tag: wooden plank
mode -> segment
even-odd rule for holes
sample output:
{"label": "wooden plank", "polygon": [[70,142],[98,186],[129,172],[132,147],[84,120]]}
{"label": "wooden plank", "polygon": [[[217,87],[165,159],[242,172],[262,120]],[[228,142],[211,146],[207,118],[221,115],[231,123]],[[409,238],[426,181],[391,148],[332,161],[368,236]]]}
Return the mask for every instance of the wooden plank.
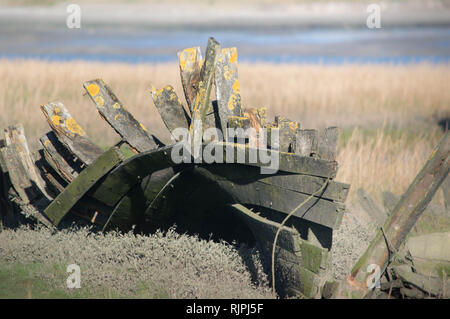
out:
{"label": "wooden plank", "polygon": [[377,233],[368,248],[360,258],[344,281],[340,282],[333,295],[334,298],[363,298],[371,291],[367,286],[367,280],[371,273],[367,272],[368,265],[377,264],[383,274],[391,261],[392,253],[398,250],[404,242],[407,236],[449,173],[450,167],[450,134],[448,131],[439,144],[433,151],[427,162],[403,195],[386,221],[383,226]]}
{"label": "wooden plank", "polygon": [[18,124],[5,129],[5,136],[8,136],[8,143],[12,143],[10,146],[14,145],[16,153],[22,163],[25,170],[26,175],[29,179],[32,184],[41,192],[43,196],[50,198],[49,194],[45,191],[45,183],[42,178],[32,159],[25,134],[24,129],[22,124]]}
{"label": "wooden plank", "polygon": [[447,210],[450,210],[450,176],[448,176],[444,181],[442,185],[442,190],[443,190],[445,206]]}
{"label": "wooden plank", "polygon": [[38,170],[41,174],[41,176],[45,183],[48,193],[54,198],[61,192],[62,192],[67,185],[67,183],[48,163],[45,158],[44,150],[42,149],[32,153],[32,157],[35,164]]}
{"label": "wooden plank", "polygon": [[242,116],[240,88],[237,69],[237,50],[234,46],[233,48],[225,48],[220,51],[217,58],[217,62],[215,66],[215,80],[216,96],[218,103],[218,112],[222,133],[226,136],[227,123],[230,116]]}
{"label": "wooden plank", "polygon": [[[309,197],[308,195],[288,190],[271,185],[257,182],[248,184],[238,184],[223,180],[218,180],[217,183],[225,192],[231,195],[235,203],[254,205],[267,208],[272,209],[285,214],[289,214],[293,210],[301,203]],[[330,201],[317,198],[312,198],[296,211],[292,216],[299,218],[334,229],[339,228],[342,218],[343,212],[343,207]]]}
{"label": "wooden plank", "polygon": [[295,143],[295,139],[297,131],[300,127],[299,123],[288,119],[284,117],[280,116],[275,116],[275,122],[276,126],[279,130],[279,151],[283,152],[294,153]]}
{"label": "wooden plank", "polygon": [[294,153],[303,156],[311,156],[317,153],[318,139],[318,134],[317,130],[310,129],[300,130],[302,129],[298,130],[295,136]]}
{"label": "wooden plank", "polygon": [[[314,194],[323,184],[326,180],[326,178],[313,176],[287,173],[280,172],[273,175],[262,175],[257,167],[250,167],[246,165],[238,165],[216,164],[214,165],[202,165],[202,167],[215,174],[218,179],[224,179],[239,184],[247,183],[256,181],[305,194]],[[322,193],[317,195],[317,197],[343,203],[346,199],[351,185],[334,181],[329,181],[328,185]]]}
{"label": "wooden plank", "polygon": [[61,102],[55,102],[40,106],[50,126],[53,130],[61,143],[70,151],[81,160],[84,164],[89,165],[93,163],[103,152],[103,150],[92,142],[83,129],[71,115]]}
{"label": "wooden plank", "polygon": [[200,47],[194,47],[188,48],[182,51],[178,52],[181,80],[185,96],[186,101],[190,111],[192,114],[192,109],[198,87],[200,79],[200,73],[202,68],[203,62]]}
{"label": "wooden plank", "polygon": [[205,62],[204,62],[201,70],[199,83],[192,109],[192,120],[190,126],[190,133],[195,144],[196,141],[201,143],[204,130],[210,127],[215,127],[214,113],[210,99],[210,95],[213,81],[215,66],[220,48],[220,44],[213,38],[209,38],[206,51]]}
{"label": "wooden plank", "polygon": [[19,196],[21,200],[24,204],[28,204],[42,196],[35,184],[30,179],[26,168],[25,168],[20,156],[19,155],[20,148],[15,142],[7,147],[1,149],[3,159],[4,159],[7,168],[8,175],[12,185]]}
{"label": "wooden plank", "polygon": [[99,113],[114,129],[120,136],[138,152],[142,152],[157,148],[159,144],[159,140],[149,133],[143,124],[137,121],[132,114],[128,112],[120,101],[108,86],[104,82],[101,78],[96,80],[88,81],[83,84],[84,87],[95,104]]}
{"label": "wooden plank", "polygon": [[73,158],[73,155],[68,153],[66,148],[60,143],[56,136],[54,132],[49,132],[39,139],[43,147],[45,160],[59,175],[62,179],[69,183],[82,171],[81,163]]}
{"label": "wooden plank", "polygon": [[177,165],[172,161],[171,152],[173,145],[155,150],[144,152],[124,161],[108,175],[102,183],[95,187],[89,192],[90,196],[112,207],[114,207],[123,196],[130,190],[143,180],[143,178],[157,171]]}
{"label": "wooden plank", "polygon": [[155,105],[158,110],[161,117],[165,125],[170,132],[174,138],[177,138],[173,135],[173,131],[178,128],[189,129],[190,123],[190,118],[183,106],[180,100],[176,94],[172,86],[169,85],[165,87],[158,90],[152,86],[152,97]]}
{"label": "wooden plank", "polygon": [[[219,142],[215,144],[223,150],[223,161],[227,163],[237,163],[266,168],[270,166],[270,163],[267,163],[262,159],[260,151],[265,153],[267,157],[274,159],[278,159],[278,171],[288,172],[329,178],[334,178],[337,172],[338,166],[337,162],[296,155],[292,153],[279,152],[275,150],[261,150],[244,145],[233,143],[223,143]],[[202,153],[205,153],[204,148],[208,145],[204,145]],[[250,154],[253,154],[255,158],[251,158]]]}
{"label": "wooden plank", "polygon": [[444,280],[440,278],[422,275],[417,273],[414,273],[411,268],[407,265],[398,265],[392,267],[392,268],[396,275],[398,277],[402,280],[404,284],[408,284],[413,286],[423,291],[436,297],[443,298],[450,298],[450,293],[444,288],[450,286],[450,281],[446,277]]}
{"label": "wooden plank", "polygon": [[320,158],[330,160],[336,160],[337,156],[338,145],[339,129],[336,127],[329,127],[319,133],[318,146],[317,145],[318,150],[317,151]]}
{"label": "wooden plank", "polygon": [[122,161],[122,157],[120,152],[115,146],[98,157],[96,161],[81,172],[78,177],[69,184],[62,193],[60,193],[50,205],[45,209],[44,213],[51,221],[56,226],[58,226],[60,222],[69,211],[89,190],[93,186],[106,174],[118,164]]}

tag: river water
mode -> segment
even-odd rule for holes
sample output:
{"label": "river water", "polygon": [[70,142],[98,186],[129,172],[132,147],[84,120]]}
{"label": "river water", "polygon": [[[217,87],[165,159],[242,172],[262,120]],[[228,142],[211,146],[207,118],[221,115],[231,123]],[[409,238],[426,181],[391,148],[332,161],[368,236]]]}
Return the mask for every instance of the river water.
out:
{"label": "river water", "polygon": [[147,62],[155,63],[173,61],[177,59],[176,52],[186,47],[201,46],[203,51],[209,36],[214,36],[224,47],[233,46],[238,48],[240,61],[256,62],[340,64],[345,63],[414,63],[419,62],[446,63],[450,62],[450,26],[416,27],[393,27],[377,29],[359,28],[338,28],[258,27],[241,29],[229,28],[214,29],[190,28],[150,28],[91,26],[74,29],[41,26],[22,28],[18,25],[2,24],[0,28],[0,57],[16,59],[21,58],[36,58],[54,61],[79,60],[100,61],[116,61],[132,63]]}

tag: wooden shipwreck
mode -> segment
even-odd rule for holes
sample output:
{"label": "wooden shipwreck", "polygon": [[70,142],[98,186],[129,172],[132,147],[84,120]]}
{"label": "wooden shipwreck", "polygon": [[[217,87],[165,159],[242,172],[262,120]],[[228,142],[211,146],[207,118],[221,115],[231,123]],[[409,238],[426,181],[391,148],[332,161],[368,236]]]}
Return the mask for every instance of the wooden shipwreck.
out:
{"label": "wooden shipwreck", "polygon": [[[130,113],[126,109],[109,86],[100,79],[85,82],[83,86],[103,119],[120,135],[122,141],[105,151],[95,145],[61,101],[40,106],[51,130],[39,139],[41,148],[31,153],[21,124],[5,128],[0,151],[0,210],[4,226],[14,227],[23,222],[42,223],[48,227],[63,228],[73,224],[90,225],[96,230],[118,229],[123,231],[150,232],[176,225],[178,230],[231,241],[236,240],[258,245],[266,265],[271,262],[275,236],[277,240],[273,262],[276,288],[280,296],[293,295],[311,298],[321,298],[325,283],[331,279],[330,264],[333,230],[339,227],[345,209],[344,205],[350,185],[334,181],[338,167],[336,160],[338,129],[333,127],[321,131],[301,129],[300,124],[278,115],[272,123],[266,119],[266,109],[246,109],[242,108],[237,68],[237,53],[235,48],[221,48],[218,42],[210,37],[203,60],[199,47],[179,51],[180,74],[187,105],[186,109],[172,87],[152,88],[151,97],[167,128],[175,139],[173,144],[165,145]],[[189,152],[184,161],[174,160],[172,154],[179,145],[177,130],[181,128],[188,132],[191,141],[200,141],[200,152],[213,145],[223,145],[223,158],[233,158],[225,163],[199,161],[194,152]],[[224,141],[217,140],[213,143],[201,139],[207,128],[217,128],[224,132],[229,128],[242,129],[259,136],[257,141],[268,141],[267,146],[253,143],[252,135],[234,139],[225,134]],[[262,148],[278,161],[277,170],[269,174],[261,174],[261,169],[268,166],[260,157],[250,158]],[[277,145],[271,145],[271,136],[280,136]],[[211,101],[210,95],[214,89],[217,100]]]}

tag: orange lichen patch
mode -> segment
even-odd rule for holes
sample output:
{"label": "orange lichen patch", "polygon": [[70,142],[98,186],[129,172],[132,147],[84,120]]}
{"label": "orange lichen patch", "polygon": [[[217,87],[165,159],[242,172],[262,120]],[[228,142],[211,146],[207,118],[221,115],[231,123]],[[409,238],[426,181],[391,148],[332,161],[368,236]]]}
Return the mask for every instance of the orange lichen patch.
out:
{"label": "orange lichen patch", "polygon": [[120,104],[117,102],[113,104],[113,108],[116,109],[120,109],[121,105],[120,107]]}
{"label": "orange lichen patch", "polygon": [[55,107],[54,109],[54,113],[57,115],[61,112],[59,107]]}
{"label": "orange lichen patch", "polygon": [[237,61],[237,49],[234,47],[230,49],[231,53],[229,60],[230,63],[236,63]]}
{"label": "orange lichen patch", "polygon": [[152,97],[157,98],[163,93],[164,89],[165,88],[157,89],[152,85]]}
{"label": "orange lichen patch", "polygon": [[83,136],[86,134],[76,121],[76,120],[72,118],[68,118],[65,122],[67,129],[74,134],[81,136]]}
{"label": "orange lichen patch", "polygon": [[94,100],[98,107],[102,107],[104,104],[104,100],[102,96],[96,96],[94,99]]}
{"label": "orange lichen patch", "polygon": [[204,61],[204,59],[199,59],[197,63],[200,70],[202,68]]}
{"label": "orange lichen patch", "polygon": [[97,95],[99,92],[99,87],[95,84],[92,84],[88,85],[86,89],[87,89],[88,93],[93,97]]}
{"label": "orange lichen patch", "polygon": [[234,110],[237,104],[237,96],[234,94],[232,94],[229,99],[228,102],[228,109],[232,111],[233,110]]}
{"label": "orange lichen patch", "polygon": [[295,130],[298,129],[298,123],[296,122],[289,122],[289,126],[291,130]]}
{"label": "orange lichen patch", "polygon": [[146,127],[141,123],[139,123],[141,127],[144,131],[147,131]]}
{"label": "orange lichen patch", "polygon": [[240,88],[239,81],[237,78],[234,82],[233,86],[232,87],[234,93],[236,94],[240,94]]}
{"label": "orange lichen patch", "polygon": [[117,114],[114,116],[114,120],[116,121],[121,119],[122,117],[123,119],[123,115],[121,114]]}
{"label": "orange lichen patch", "polygon": [[185,71],[188,64],[190,65],[189,70],[187,71],[192,71],[192,67],[191,67],[194,63],[196,59],[197,53],[197,51],[195,47],[185,49],[180,53],[179,58],[179,63],[182,71]]}
{"label": "orange lichen patch", "polygon": [[61,117],[58,115],[53,115],[52,118],[52,122],[53,122],[55,126],[59,126],[61,121]]}
{"label": "orange lichen patch", "polygon": [[51,143],[50,140],[46,139],[44,142],[44,146],[48,146],[46,147],[50,146]]}

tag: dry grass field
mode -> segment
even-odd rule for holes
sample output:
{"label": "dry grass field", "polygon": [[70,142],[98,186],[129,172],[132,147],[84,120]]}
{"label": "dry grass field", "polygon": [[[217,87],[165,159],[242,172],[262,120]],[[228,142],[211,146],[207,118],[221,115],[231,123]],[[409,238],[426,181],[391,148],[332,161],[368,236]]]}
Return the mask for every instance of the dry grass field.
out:
{"label": "dry grass field", "polygon": [[[388,190],[400,195],[413,179],[443,134],[436,123],[438,119],[450,116],[450,91],[448,85],[450,78],[450,65],[409,65],[405,66],[373,65],[362,66],[350,65],[336,66],[302,65],[240,64],[239,74],[244,107],[268,107],[269,121],[278,113],[300,122],[303,128],[322,128],[328,126],[337,126],[342,128],[338,160],[340,168],[337,180],[352,184],[351,199],[359,187],[363,187],[378,199],[382,191]],[[104,147],[118,141],[118,137],[99,116],[94,105],[84,93],[82,82],[101,77],[108,83],[127,108],[155,134],[165,141],[170,142],[168,134],[151,100],[150,89],[152,84],[159,88],[170,83],[184,102],[177,64],[141,64],[133,65],[116,63],[112,64],[80,62],[44,62],[29,60],[20,61],[0,60],[0,128],[19,122],[24,124],[29,143],[36,147],[38,138],[49,129],[39,107],[43,103],[58,100],[62,101],[95,142]]]}

